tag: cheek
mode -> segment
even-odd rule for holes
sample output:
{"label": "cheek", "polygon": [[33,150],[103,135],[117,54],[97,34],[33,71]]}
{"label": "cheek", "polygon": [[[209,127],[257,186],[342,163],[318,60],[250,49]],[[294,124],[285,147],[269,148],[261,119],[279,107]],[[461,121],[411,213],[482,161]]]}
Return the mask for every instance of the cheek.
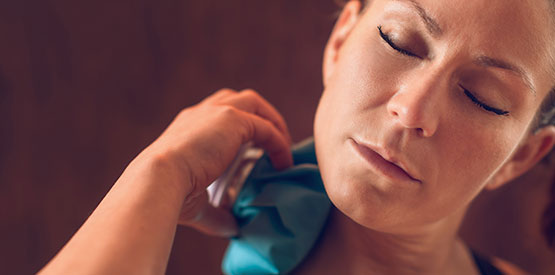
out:
{"label": "cheek", "polygon": [[458,118],[454,118],[449,121],[446,121],[443,126],[442,135],[441,139],[438,139],[436,146],[443,152],[439,155],[441,159],[451,160],[450,161],[441,163],[445,168],[442,181],[447,179],[445,178],[456,176],[469,182],[471,181],[479,184],[483,184],[490,179],[509,157],[517,145],[520,135],[503,127],[487,127],[478,121]]}
{"label": "cheek", "polygon": [[433,220],[446,215],[456,209],[469,203],[482,189],[495,173],[506,161],[516,146],[518,136],[504,131],[489,129],[472,121],[459,119],[458,121],[444,126],[440,135],[429,149],[433,150],[435,158],[439,160],[437,168],[437,176],[426,192],[424,201],[429,201],[424,207],[427,213],[433,214],[425,219]]}
{"label": "cheek", "polygon": [[[400,65],[391,61],[391,56],[384,52],[383,48],[374,41],[358,41],[365,39],[354,36],[347,41],[341,50],[337,61],[328,80],[316,114],[316,128],[320,124],[329,129],[336,127],[343,128],[350,124],[368,109],[376,109],[385,105],[393,93],[400,77],[399,72]],[[361,127],[355,125],[351,127]]]}
{"label": "cheek", "polygon": [[[366,102],[379,101],[380,98],[384,100],[387,98],[389,93],[394,92],[394,88],[402,76],[403,68],[408,68],[407,64],[390,53],[379,40],[381,38],[366,35],[366,36],[355,37],[346,44],[341,53],[343,54],[337,64],[338,70],[335,75],[335,84],[341,86],[333,88],[348,87],[353,94],[352,95],[360,99],[359,102]],[[366,99],[375,99],[373,100],[364,100]]]}
{"label": "cheek", "polygon": [[[390,98],[395,94],[401,82],[414,66],[409,59],[400,56],[387,47],[378,35],[369,30],[360,31],[364,28],[355,29],[352,36],[345,43],[341,50],[324,94],[323,102],[328,110],[332,110],[336,115],[340,115],[347,119],[355,115],[359,115],[370,109],[376,110],[381,107],[385,107]],[[346,120],[337,122],[342,124]]]}

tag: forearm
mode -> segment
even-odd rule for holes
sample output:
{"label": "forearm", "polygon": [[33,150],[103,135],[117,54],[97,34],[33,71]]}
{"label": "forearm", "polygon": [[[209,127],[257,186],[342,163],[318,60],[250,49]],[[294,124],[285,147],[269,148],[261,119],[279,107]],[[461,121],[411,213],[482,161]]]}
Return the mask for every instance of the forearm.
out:
{"label": "forearm", "polygon": [[277,169],[284,169],[293,163],[289,148],[291,139],[282,116],[266,101],[254,91],[237,92],[227,89],[223,89],[194,106],[182,110],[163,133],[130,164],[91,216],[61,251],[41,272],[47,274],[164,274],[178,221],[207,233],[222,236],[234,236],[237,232],[237,225],[231,213],[221,208],[215,208],[208,203],[206,189],[211,182],[221,175],[237,153],[242,144],[251,141],[264,149]]}
{"label": "forearm", "polygon": [[[40,273],[47,274],[93,274],[160,274],[164,273],[171,249],[178,219],[184,197],[189,192],[187,183],[177,184],[172,171],[173,167],[163,167],[168,164],[161,160],[143,161],[139,159],[133,162],[117,181],[98,207],[68,243],[58,254]],[[160,173],[160,169],[166,169],[168,173]],[[169,178],[161,179],[159,175],[165,175]]]}

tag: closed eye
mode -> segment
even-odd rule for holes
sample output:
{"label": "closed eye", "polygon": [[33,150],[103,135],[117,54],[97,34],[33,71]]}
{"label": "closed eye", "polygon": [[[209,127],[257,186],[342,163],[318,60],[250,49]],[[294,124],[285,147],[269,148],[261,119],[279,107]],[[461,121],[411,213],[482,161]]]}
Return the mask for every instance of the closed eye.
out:
{"label": "closed eye", "polygon": [[474,96],[474,94],[468,90],[461,86],[466,96],[475,104],[485,110],[493,113],[497,115],[506,116],[510,113],[509,112],[504,110],[493,107],[490,106],[482,102]]}
{"label": "closed eye", "polygon": [[[501,109],[490,106],[485,103],[481,101],[470,91],[461,86],[460,86],[463,90],[465,94],[473,103],[481,108],[486,111],[502,116],[508,116],[509,112]],[[421,58],[421,57],[411,52],[396,45],[388,35],[382,31],[382,27],[381,25],[377,27],[381,38],[393,49],[402,54],[408,56],[412,57]]]}
{"label": "closed eye", "polygon": [[381,25],[377,27],[381,38],[392,48],[402,54],[407,56],[420,58],[419,56],[413,53],[398,46],[393,42],[389,36],[382,31],[382,27]]}

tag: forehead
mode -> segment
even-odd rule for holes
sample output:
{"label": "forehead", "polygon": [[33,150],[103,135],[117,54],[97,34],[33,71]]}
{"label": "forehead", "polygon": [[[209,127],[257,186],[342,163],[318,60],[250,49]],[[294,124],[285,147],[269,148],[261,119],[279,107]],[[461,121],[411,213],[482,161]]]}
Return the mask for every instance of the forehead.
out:
{"label": "forehead", "polygon": [[[521,46],[529,48],[542,43],[552,41],[551,39],[546,39],[548,34],[552,34],[550,0],[467,0],[463,1],[455,0],[392,0],[389,2],[411,3],[424,9],[444,27],[449,34],[464,37],[471,42],[481,41],[485,44],[507,45],[509,41]],[[486,35],[491,38],[483,41]]]}
{"label": "forehead", "polygon": [[549,0],[400,0],[378,0],[381,4],[373,3],[385,8],[384,12],[388,12],[390,6],[404,6],[408,9],[418,10],[417,5],[438,24],[442,31],[442,35],[438,40],[445,44],[453,51],[460,53],[466,53],[471,56],[486,55],[509,61],[521,67],[530,77],[537,90],[549,90],[553,84],[554,63],[554,33],[553,14]]}

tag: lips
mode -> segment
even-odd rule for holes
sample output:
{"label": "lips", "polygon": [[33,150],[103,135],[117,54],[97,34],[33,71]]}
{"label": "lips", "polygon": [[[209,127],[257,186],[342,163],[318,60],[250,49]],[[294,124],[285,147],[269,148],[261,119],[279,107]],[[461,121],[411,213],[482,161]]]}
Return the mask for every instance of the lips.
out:
{"label": "lips", "polygon": [[[385,150],[381,149],[382,148],[373,147],[374,151],[368,146],[367,146],[358,142],[353,139],[349,139],[351,144],[357,152],[359,156],[363,158],[371,167],[375,171],[393,180],[398,181],[408,181],[420,183],[422,182],[412,176],[392,159],[393,158],[387,156]],[[381,151],[382,154],[377,153]]]}

